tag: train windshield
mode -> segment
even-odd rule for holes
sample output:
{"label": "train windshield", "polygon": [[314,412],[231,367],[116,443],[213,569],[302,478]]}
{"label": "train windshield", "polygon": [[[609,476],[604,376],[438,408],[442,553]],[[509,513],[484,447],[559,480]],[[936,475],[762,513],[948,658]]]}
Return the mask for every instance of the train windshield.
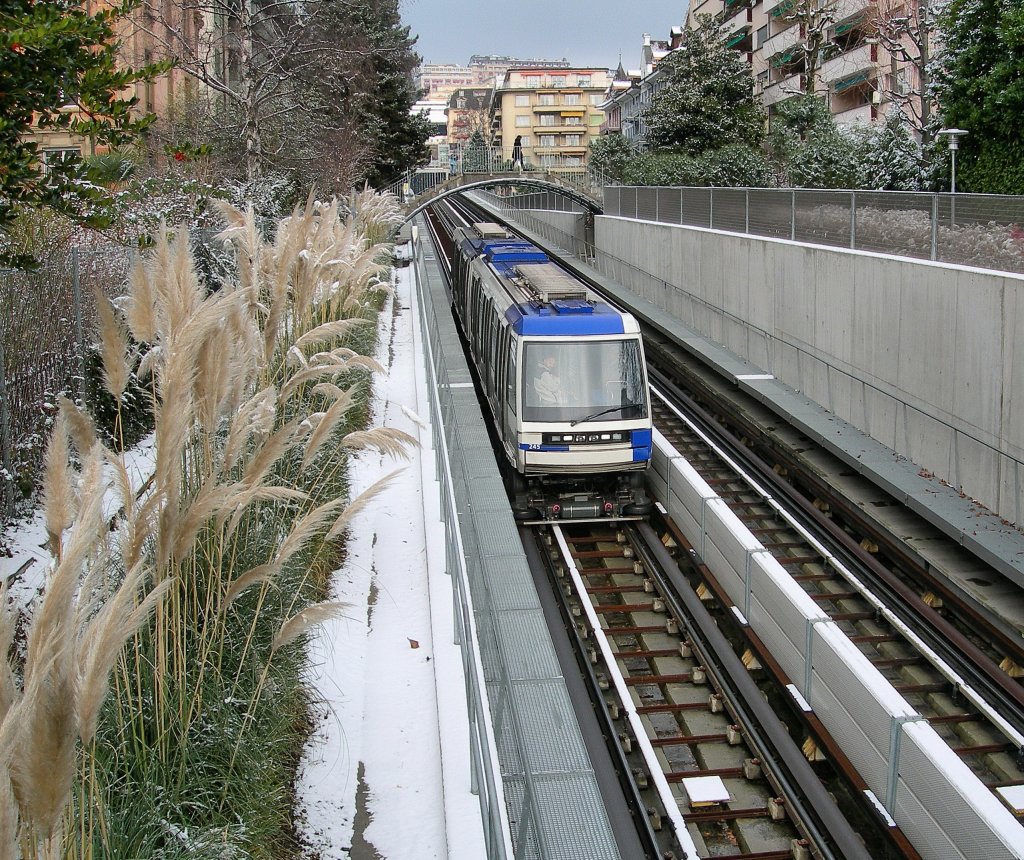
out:
{"label": "train windshield", "polygon": [[639,339],[599,341],[528,341],[523,345],[523,421],[558,422],[610,421],[648,417],[647,394]]}

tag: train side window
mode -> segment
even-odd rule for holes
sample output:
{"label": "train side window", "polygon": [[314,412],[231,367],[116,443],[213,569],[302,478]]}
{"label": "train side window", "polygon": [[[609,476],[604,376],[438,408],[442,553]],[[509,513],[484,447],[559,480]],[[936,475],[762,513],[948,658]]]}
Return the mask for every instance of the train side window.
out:
{"label": "train side window", "polygon": [[509,406],[513,414],[517,414],[516,394],[517,366],[516,357],[517,341],[511,340],[508,351],[506,398]]}
{"label": "train side window", "polygon": [[469,314],[467,321],[469,331],[468,334],[473,344],[479,346],[479,311],[481,295],[480,294],[480,276],[474,275],[472,282],[472,286],[468,310]]}
{"label": "train side window", "polygon": [[491,395],[497,397],[498,393],[496,374],[497,363],[497,322],[494,310],[493,303],[489,301],[487,319],[487,347],[486,352],[487,360],[488,390]]}
{"label": "train side window", "polygon": [[509,333],[507,328],[501,327],[498,331],[498,339],[495,353],[497,378],[495,392],[498,399],[501,400],[501,392],[505,389],[507,373],[506,360],[508,348]]}

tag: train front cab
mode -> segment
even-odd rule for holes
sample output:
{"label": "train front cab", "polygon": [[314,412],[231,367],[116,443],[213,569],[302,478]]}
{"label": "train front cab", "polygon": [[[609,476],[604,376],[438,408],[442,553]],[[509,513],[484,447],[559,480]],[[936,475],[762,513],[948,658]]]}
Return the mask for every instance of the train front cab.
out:
{"label": "train front cab", "polygon": [[[583,510],[599,515],[644,513],[648,508],[643,490],[643,474],[651,458],[651,415],[641,342],[638,334],[565,338],[518,338],[509,356],[518,371],[508,376],[516,380],[516,396],[506,399],[505,429],[506,450],[514,460],[517,472],[536,486],[545,484],[548,501],[541,509],[545,516],[570,513],[564,498],[584,499],[579,490],[585,483],[592,490]],[[559,488],[563,489],[561,502],[550,505]]]}

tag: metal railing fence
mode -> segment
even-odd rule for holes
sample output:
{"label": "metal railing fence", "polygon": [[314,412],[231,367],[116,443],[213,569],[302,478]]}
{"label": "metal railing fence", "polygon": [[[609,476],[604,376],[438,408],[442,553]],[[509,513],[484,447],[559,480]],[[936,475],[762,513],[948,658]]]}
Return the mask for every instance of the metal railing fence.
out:
{"label": "metal railing fence", "polygon": [[82,396],[87,356],[87,342],[96,326],[96,292],[113,297],[120,292],[130,264],[131,251],[122,247],[94,248],[70,247],[66,252],[52,253],[35,271],[0,270],[0,516],[6,519],[13,515],[17,501],[32,487],[42,460],[48,427],[56,408],[56,398],[62,394],[73,398]]}
{"label": "metal railing fence", "polygon": [[943,193],[746,188],[612,186],[604,188],[604,214],[869,251],[1024,274],[1024,197]]}
{"label": "metal railing fence", "polygon": [[443,350],[435,349],[441,341],[440,325],[427,287],[428,279],[420,243],[414,242],[415,288],[420,309],[418,316],[424,349],[435,457],[435,470],[441,495],[441,512],[445,533],[446,571],[452,576],[456,643],[460,644],[470,724],[470,757],[473,792],[478,795],[488,860],[511,860],[514,856],[496,743],[487,696],[487,684],[479,653],[474,644],[479,641],[476,626],[476,614],[471,593],[455,486],[466,478],[453,472],[453,463],[461,463],[461,437],[454,419],[456,406]]}
{"label": "metal railing fence", "polygon": [[[848,413],[840,397],[832,395],[842,382],[893,405],[896,417],[902,416],[902,425],[894,435],[897,452],[913,460],[911,414],[916,415],[951,433],[953,450],[966,449],[968,442],[988,451],[995,461],[1006,467],[1005,473],[1015,475],[1013,497],[1002,507],[1001,514],[1015,522],[1024,522],[1024,459],[1000,447],[996,438],[986,438],[901,396],[885,387],[832,362],[793,340],[761,328],[734,314],[653,273],[598,248],[593,244],[557,228],[530,214],[507,205],[505,199],[484,191],[475,191],[478,195],[526,228],[591,266],[610,280],[653,302],[698,333],[709,336],[718,320],[721,332],[735,332],[747,342],[746,358],[756,365],[755,354],[761,356],[765,369],[771,371],[785,363],[796,366],[798,378],[788,382],[796,389],[807,392],[812,372],[823,367],[827,381],[821,406],[857,426],[856,416]],[[958,491],[970,493],[972,488],[964,486],[970,477],[961,473],[961,462],[957,458],[948,480]],[[872,427],[868,426],[859,428],[870,435]]]}

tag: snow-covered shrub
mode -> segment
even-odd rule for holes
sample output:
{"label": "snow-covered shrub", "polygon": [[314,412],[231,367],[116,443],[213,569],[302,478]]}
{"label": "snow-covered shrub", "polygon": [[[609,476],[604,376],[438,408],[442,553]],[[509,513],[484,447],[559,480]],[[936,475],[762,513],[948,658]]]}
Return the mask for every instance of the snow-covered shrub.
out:
{"label": "snow-covered shrub", "polygon": [[[942,261],[1012,272],[1024,272],[1024,233],[1018,225],[1006,225],[991,221],[984,224],[938,225],[936,238],[937,258]],[[931,257],[932,237],[932,220],[929,212],[911,209],[886,210],[858,206],[856,216],[857,246],[866,249],[927,259]],[[814,237],[849,237],[850,211],[846,206],[824,205],[811,208],[797,207],[797,233],[814,241]]]}
{"label": "snow-covered shrub", "polygon": [[701,160],[706,165],[708,184],[731,187],[771,187],[775,185],[774,171],[763,152],[742,144],[732,144],[704,155]]}

